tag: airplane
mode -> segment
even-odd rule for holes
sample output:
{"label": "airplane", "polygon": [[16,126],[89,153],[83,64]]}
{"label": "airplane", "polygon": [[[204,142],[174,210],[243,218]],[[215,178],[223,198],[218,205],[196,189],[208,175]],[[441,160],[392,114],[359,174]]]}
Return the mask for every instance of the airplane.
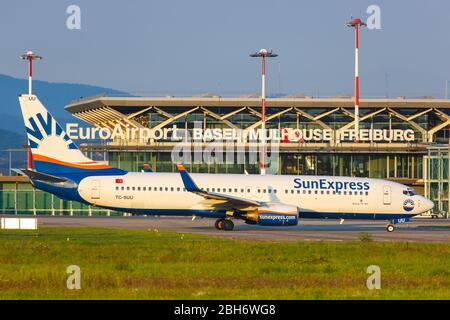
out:
{"label": "airplane", "polygon": [[61,198],[112,210],[140,215],[190,216],[216,219],[215,227],[220,230],[233,230],[234,226],[233,220],[240,219],[249,224],[268,226],[295,226],[303,218],[336,219],[357,219],[384,220],[388,221],[386,230],[393,233],[395,224],[408,222],[410,218],[433,209],[433,202],[417,193],[411,188],[400,183],[379,179],[353,177],[282,175],[217,174],[188,173],[182,164],[177,164],[178,173],[148,172],[130,172],[112,167],[105,163],[91,160],[84,155],[47,110],[35,95],[22,94],[18,97],[25,125],[32,158],[32,168],[22,169],[20,173],[29,177],[35,188],[54,194]]}

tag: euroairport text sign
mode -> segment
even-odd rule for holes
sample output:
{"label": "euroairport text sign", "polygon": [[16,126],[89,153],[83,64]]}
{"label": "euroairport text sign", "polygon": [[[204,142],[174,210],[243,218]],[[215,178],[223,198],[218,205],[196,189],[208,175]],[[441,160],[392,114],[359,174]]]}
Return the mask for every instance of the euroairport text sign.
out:
{"label": "euroairport text sign", "polygon": [[[155,141],[199,141],[204,142],[219,141],[246,142],[259,141],[262,136],[262,129],[208,128],[199,128],[195,127],[189,130],[180,129],[175,125],[169,128],[134,128],[128,125],[124,126],[117,123],[112,129],[107,127],[100,128],[94,127],[82,127],[75,123],[68,123],[66,126],[66,132],[71,139],[82,140],[117,140],[134,141],[139,140],[146,141],[150,140]],[[266,141],[270,142],[293,143],[323,142],[342,141],[354,141],[357,137],[354,129],[339,130],[325,129],[309,129],[281,128],[279,129],[266,129]],[[415,132],[410,129],[360,129],[358,139],[361,142],[411,142],[415,141]]]}

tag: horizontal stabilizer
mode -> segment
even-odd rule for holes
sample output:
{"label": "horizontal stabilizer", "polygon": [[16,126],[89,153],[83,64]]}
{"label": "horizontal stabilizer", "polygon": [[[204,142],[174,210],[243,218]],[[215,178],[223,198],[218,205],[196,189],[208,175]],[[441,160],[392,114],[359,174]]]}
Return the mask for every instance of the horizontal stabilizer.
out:
{"label": "horizontal stabilizer", "polygon": [[38,180],[46,182],[55,183],[59,183],[66,182],[68,179],[51,175],[28,169],[13,169],[13,171],[23,176],[27,176],[28,177],[32,180]]}

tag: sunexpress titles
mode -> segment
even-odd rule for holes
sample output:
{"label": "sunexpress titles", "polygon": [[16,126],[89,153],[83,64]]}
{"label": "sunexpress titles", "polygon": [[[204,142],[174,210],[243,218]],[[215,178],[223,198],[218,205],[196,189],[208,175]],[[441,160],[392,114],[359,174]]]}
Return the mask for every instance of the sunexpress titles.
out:
{"label": "sunexpress titles", "polygon": [[329,180],[324,178],[316,180],[304,180],[300,178],[294,178],[294,188],[299,189],[299,188],[308,189],[334,190],[336,193],[342,190],[362,191],[362,190],[366,191],[370,189],[370,185],[369,182],[359,182],[339,181]]}

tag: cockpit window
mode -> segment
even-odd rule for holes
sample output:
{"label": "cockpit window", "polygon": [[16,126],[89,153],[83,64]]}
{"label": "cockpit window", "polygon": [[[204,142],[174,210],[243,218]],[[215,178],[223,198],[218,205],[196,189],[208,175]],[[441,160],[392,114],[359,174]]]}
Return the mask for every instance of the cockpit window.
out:
{"label": "cockpit window", "polygon": [[403,190],[403,194],[405,195],[412,196],[417,195],[417,193],[414,189],[410,188]]}

